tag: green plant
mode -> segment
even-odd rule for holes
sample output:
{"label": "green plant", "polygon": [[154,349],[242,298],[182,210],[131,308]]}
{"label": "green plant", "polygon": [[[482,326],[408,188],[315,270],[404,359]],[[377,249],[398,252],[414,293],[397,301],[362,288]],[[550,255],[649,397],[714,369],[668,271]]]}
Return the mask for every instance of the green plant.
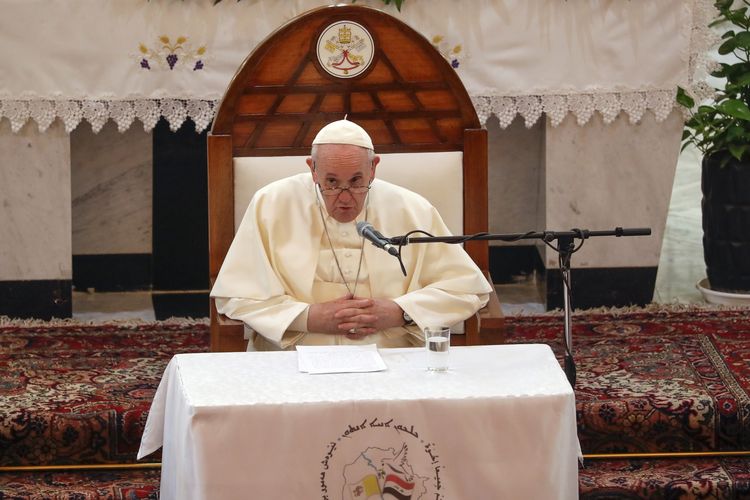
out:
{"label": "green plant", "polygon": [[[715,6],[719,14],[710,26],[728,26],[720,38],[724,41],[719,46],[718,53],[724,56],[733,54],[737,61],[730,63],[721,63],[720,68],[713,72],[712,76],[726,80],[724,88],[717,88],[715,97],[712,103],[699,105],[696,110],[694,99],[685,92],[683,88],[678,88],[677,99],[679,104],[691,110],[683,134],[683,149],[689,145],[695,145],[705,156],[721,154],[723,166],[733,157],[739,161],[750,158],[750,17],[748,11],[750,0],[716,0]],[[739,8],[733,8],[734,4],[739,4]]]}

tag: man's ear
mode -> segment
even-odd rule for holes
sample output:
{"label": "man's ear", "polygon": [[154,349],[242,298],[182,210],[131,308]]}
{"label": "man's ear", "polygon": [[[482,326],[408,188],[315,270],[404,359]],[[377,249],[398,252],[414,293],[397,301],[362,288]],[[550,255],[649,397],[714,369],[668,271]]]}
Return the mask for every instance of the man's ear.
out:
{"label": "man's ear", "polygon": [[375,177],[376,168],[380,161],[380,157],[376,155],[376,156],[373,157],[371,169],[371,179],[372,181]]}
{"label": "man's ear", "polygon": [[314,182],[317,182],[317,177],[315,169],[315,166],[312,157],[307,157],[306,162],[310,170],[313,177]]}

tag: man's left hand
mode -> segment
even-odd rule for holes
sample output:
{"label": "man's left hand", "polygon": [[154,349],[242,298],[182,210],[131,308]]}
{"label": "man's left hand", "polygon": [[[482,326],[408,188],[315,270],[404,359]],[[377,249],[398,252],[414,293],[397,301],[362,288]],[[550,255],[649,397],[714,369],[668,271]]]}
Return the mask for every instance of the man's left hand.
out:
{"label": "man's left hand", "polygon": [[[357,309],[349,309],[336,313],[335,317],[343,322],[339,324],[339,328],[349,330],[368,332],[368,333],[404,325],[403,310],[393,301],[389,299],[372,299],[372,304],[368,307]],[[348,333],[347,337],[353,339],[363,338],[367,335],[361,335],[357,333]]]}

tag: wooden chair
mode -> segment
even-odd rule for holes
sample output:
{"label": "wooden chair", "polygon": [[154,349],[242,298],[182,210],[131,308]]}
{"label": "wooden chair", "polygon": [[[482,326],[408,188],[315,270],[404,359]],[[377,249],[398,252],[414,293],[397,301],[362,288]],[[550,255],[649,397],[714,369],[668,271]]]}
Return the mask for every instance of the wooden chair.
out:
{"label": "wooden chair", "polygon": [[[451,214],[441,213],[453,232],[466,234],[488,231],[487,132],[482,128],[468,94],[454,70],[426,38],[399,20],[379,10],[357,5],[341,5],[315,9],[295,18],[266,38],[245,60],[231,82],[218,109],[208,140],[209,256],[210,281],[213,285],[251,194],[238,180],[257,171],[264,182],[291,174],[277,164],[290,156],[301,173],[307,169],[303,159],[309,155],[312,139],[323,125],[347,116],[370,132],[377,153],[383,157],[377,173],[380,178],[389,153],[447,153],[458,157],[457,170],[462,189],[453,184],[449,186],[462,209],[457,229],[447,222]],[[503,342],[503,320],[497,296],[493,294],[489,305],[465,323],[465,336],[454,335],[456,345]],[[219,315],[211,300],[211,350],[216,351],[246,350],[242,323]],[[467,242],[465,250],[488,276],[488,242]],[[399,162],[400,169],[410,169],[430,167],[423,161]],[[435,177],[428,169],[415,178]],[[399,183],[398,171],[385,180]]]}

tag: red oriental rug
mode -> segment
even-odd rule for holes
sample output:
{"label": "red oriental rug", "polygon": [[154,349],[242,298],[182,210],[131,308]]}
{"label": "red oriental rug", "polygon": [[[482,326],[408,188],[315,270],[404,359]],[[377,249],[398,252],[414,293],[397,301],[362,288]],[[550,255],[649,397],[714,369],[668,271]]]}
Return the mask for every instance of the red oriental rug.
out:
{"label": "red oriental rug", "polygon": [[579,470],[579,488],[580,500],[602,500],[625,499],[652,500],[656,499],[673,500],[709,499],[716,500],[731,500],[750,499],[750,470],[748,458],[692,458],[686,459],[587,461],[586,466]]}
{"label": "red oriental rug", "polygon": [[[578,314],[573,316],[573,352],[577,367],[576,399],[579,437],[584,454],[715,451],[750,451],[750,310],[696,310],[595,314]],[[562,354],[563,321],[561,315],[508,318],[508,342],[549,343],[558,355]]]}
{"label": "red oriental rug", "polygon": [[175,353],[208,351],[209,329],[205,322],[176,321],[138,324],[78,325],[70,324],[25,326],[0,325],[0,466],[92,464],[106,464],[134,462],[153,395],[168,362]]}
{"label": "red oriental rug", "polygon": [[159,499],[160,469],[124,469],[120,470],[103,470],[40,472],[0,472],[0,500],[97,500],[101,499],[112,500],[154,500]]}
{"label": "red oriental rug", "polygon": [[[673,309],[578,313],[573,316],[573,350],[578,370],[576,397],[579,440],[585,454],[714,451],[750,451],[750,310]],[[151,400],[168,360],[176,353],[208,351],[209,327],[203,322],[171,322],[129,325],[79,326],[74,324],[23,326],[0,322],[0,466],[36,465],[105,464],[134,462]],[[621,498],[750,498],[750,457],[716,458],[695,457],[687,459],[631,460],[587,460],[579,475],[581,497],[587,500]],[[158,469],[74,472],[0,472],[0,498],[158,498]],[[508,342],[549,343],[560,356],[564,324],[560,314],[506,317]]]}

